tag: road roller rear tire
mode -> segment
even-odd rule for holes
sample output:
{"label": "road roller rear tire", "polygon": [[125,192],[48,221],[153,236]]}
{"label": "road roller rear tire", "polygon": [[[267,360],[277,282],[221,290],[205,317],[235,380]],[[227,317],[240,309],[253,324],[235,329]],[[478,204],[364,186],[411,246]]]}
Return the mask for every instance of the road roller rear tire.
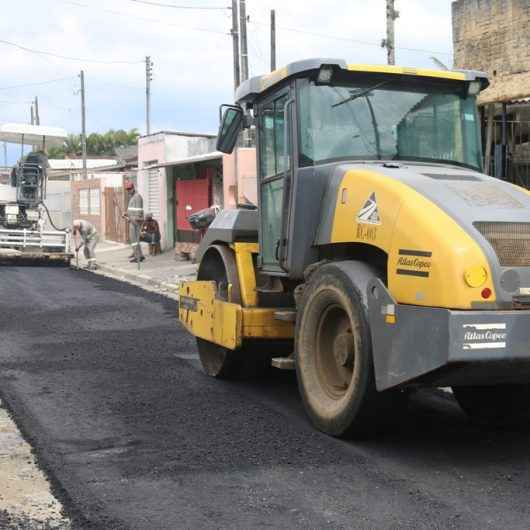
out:
{"label": "road roller rear tire", "polygon": [[369,280],[377,276],[376,272],[361,262],[340,262],[326,265],[313,274],[309,283],[304,290],[297,327],[295,357],[299,390],[306,410],[312,422],[319,430],[334,436],[365,436],[388,426],[388,421],[392,416],[392,409],[405,399],[404,394],[384,392],[378,394],[375,385],[370,328],[367,314],[365,288]]}
{"label": "road roller rear tire", "polygon": [[512,385],[482,386],[453,386],[453,393],[456,400],[472,421],[480,424],[493,426],[520,427],[530,426],[530,385],[526,384],[520,385]]}

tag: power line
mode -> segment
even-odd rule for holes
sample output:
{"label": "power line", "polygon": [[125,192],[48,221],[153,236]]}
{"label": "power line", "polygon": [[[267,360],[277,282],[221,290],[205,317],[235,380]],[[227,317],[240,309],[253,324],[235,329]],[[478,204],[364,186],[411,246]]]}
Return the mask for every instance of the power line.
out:
{"label": "power line", "polygon": [[0,100],[0,104],[9,105],[24,105],[24,106],[30,103],[32,103],[32,100],[19,101],[7,100]]}
{"label": "power line", "polygon": [[131,2],[155,6],[160,7],[164,7],[183,10],[225,10],[230,9],[230,7],[212,6],[187,6],[171,4],[157,2],[153,1],[145,0],[128,0]]}
{"label": "power line", "polygon": [[86,63],[109,64],[107,65],[118,64],[136,64],[143,63],[143,61],[104,61],[100,60],[86,59],[75,57],[65,56],[46,51],[41,50],[37,50],[12,42],[0,39],[0,43],[7,45],[12,46],[27,52],[42,55],[49,56],[65,60],[71,60]]}
{"label": "power line", "polygon": [[[180,28],[186,30],[217,34],[225,36],[229,33],[222,31],[204,28],[190,27],[166,22],[159,19],[154,19],[136,16],[126,13],[109,9],[98,9],[98,12],[108,13],[117,16],[126,17],[127,19],[160,24],[170,27]],[[87,4],[66,0],[62,0],[67,4],[77,7],[85,8],[89,8],[93,6]]]}
{"label": "power line", "polygon": [[[377,43],[368,41],[364,41],[343,37],[342,37],[305,30],[289,27],[283,27],[277,26],[276,30],[310,35],[323,38],[363,45],[381,47],[381,42]],[[400,46],[396,46],[396,49],[433,54],[452,56],[452,53],[415,48],[412,48]],[[259,26],[264,26],[269,27],[269,23],[265,23],[253,21],[249,21],[249,23]]]}
{"label": "power line", "polygon": [[22,88],[45,85],[68,80],[70,80],[76,78],[73,76],[69,76],[71,77],[68,77],[56,79],[40,82],[24,84],[5,87],[0,87],[0,90],[8,90]]}

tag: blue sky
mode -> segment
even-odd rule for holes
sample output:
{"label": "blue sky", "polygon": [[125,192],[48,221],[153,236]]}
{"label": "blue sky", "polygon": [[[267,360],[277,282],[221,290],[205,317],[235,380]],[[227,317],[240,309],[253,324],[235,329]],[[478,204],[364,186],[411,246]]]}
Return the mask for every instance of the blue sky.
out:
{"label": "blue sky", "polygon": [[[2,65],[0,77],[0,122],[29,122],[30,99],[39,96],[41,124],[64,127],[69,132],[80,132],[79,70],[85,70],[87,97],[87,128],[89,132],[136,127],[144,133],[145,56],[150,55],[154,63],[154,78],[152,86],[152,131],[164,129],[198,132],[216,132],[219,104],[231,101],[233,93],[232,48],[230,35],[231,14],[228,9],[204,10],[182,10],[146,5],[134,0],[19,0],[5,5],[0,23],[1,39],[26,47],[80,59],[68,60],[27,52],[0,42]],[[257,76],[269,70],[269,9],[276,9],[278,66],[298,59],[319,56],[345,58],[348,62],[385,63],[385,51],[377,45],[385,35],[385,0],[247,0],[250,73]],[[433,67],[433,55],[448,65],[452,64],[451,0],[395,0],[401,17],[396,21],[397,64]],[[162,3],[201,7],[227,7],[230,0],[152,0]],[[14,163],[18,151],[10,148],[8,164]],[[29,87],[23,85],[56,79],[61,81]],[[4,162],[0,151],[0,166]]]}

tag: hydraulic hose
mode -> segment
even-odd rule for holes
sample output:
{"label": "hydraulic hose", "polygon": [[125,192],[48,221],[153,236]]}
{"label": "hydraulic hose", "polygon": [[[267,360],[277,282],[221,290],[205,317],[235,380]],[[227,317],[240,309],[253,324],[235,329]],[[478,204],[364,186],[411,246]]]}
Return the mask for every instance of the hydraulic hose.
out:
{"label": "hydraulic hose", "polygon": [[66,231],[69,229],[65,228],[59,228],[55,225],[53,221],[50,213],[46,205],[42,200],[39,204],[43,206],[46,212],[50,223],[53,228],[58,231]]}

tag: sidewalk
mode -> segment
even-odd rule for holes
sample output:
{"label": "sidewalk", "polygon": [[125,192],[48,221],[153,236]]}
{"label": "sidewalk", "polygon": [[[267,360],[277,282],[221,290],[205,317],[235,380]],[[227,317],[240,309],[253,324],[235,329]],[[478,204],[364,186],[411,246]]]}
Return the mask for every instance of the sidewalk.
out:
{"label": "sidewalk", "polygon": [[[177,296],[180,282],[185,280],[194,279],[196,274],[197,266],[189,261],[177,261],[173,249],[156,256],[148,256],[147,251],[147,245],[141,245],[146,259],[140,264],[128,262],[131,254],[131,246],[108,241],[101,241],[96,248],[96,255],[98,268],[97,273],[114,277],[121,280],[154,290],[161,291],[172,297]],[[86,265],[82,250],[79,254],[79,266],[82,267]],[[76,265],[75,257],[71,264]]]}

